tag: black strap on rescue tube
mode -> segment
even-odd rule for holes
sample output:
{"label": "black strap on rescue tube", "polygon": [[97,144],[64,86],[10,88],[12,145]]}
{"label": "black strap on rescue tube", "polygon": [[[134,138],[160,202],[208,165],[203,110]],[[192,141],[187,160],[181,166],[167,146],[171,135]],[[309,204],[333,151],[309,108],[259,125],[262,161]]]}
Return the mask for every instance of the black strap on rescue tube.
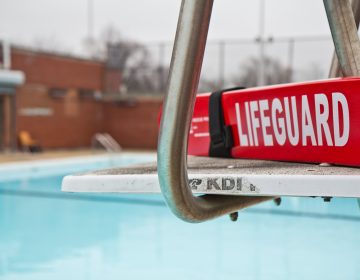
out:
{"label": "black strap on rescue tube", "polygon": [[230,126],[225,125],[223,108],[221,99],[223,93],[229,91],[244,89],[244,87],[236,87],[215,92],[210,95],[209,104],[209,128],[211,143],[210,141],[209,156],[212,157],[220,157],[231,158],[231,149],[233,146],[233,142],[232,131]]}

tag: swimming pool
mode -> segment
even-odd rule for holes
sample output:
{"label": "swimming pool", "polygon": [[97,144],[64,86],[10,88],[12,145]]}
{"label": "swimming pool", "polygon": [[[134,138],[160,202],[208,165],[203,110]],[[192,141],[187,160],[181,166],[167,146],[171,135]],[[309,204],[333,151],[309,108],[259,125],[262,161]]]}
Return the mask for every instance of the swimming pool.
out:
{"label": "swimming pool", "polygon": [[123,156],[84,158],[53,162],[18,165],[22,172],[16,171],[16,166],[0,167],[1,180],[0,187],[0,279],[37,279],[188,279],[358,279],[360,274],[358,245],[360,241],[360,212],[355,199],[335,199],[330,203],[324,203],[320,199],[302,198],[284,198],[281,206],[277,207],[271,202],[242,211],[237,222],[232,222],[226,217],[201,224],[187,224],[174,217],[166,207],[161,197],[157,195],[123,195],[73,194],[61,193],[60,188],[62,176],[69,173],[151,160],[155,155],[127,154]]}

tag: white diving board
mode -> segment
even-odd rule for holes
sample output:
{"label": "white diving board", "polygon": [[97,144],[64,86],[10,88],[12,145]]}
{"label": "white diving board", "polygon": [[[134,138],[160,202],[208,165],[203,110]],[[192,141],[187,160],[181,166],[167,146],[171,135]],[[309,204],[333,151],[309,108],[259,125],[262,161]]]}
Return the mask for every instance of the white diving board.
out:
{"label": "white diving board", "polygon": [[[204,194],[278,196],[311,196],[334,197],[360,197],[360,168],[344,167],[269,161],[255,160],[209,158],[199,157],[189,157],[188,168],[190,183],[193,193]],[[152,163],[124,168],[116,168],[66,176],[62,183],[62,191],[69,192],[124,193],[161,193],[157,174],[156,163]]]}

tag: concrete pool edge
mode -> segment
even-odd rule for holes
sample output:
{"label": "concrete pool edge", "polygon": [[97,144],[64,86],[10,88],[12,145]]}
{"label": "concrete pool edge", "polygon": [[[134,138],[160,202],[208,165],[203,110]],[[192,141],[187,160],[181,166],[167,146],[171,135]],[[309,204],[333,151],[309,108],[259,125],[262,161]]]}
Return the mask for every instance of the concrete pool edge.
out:
{"label": "concrete pool edge", "polygon": [[58,175],[63,175],[67,173],[72,173],[81,172],[83,165],[100,165],[100,167],[106,168],[109,162],[117,162],[120,160],[130,160],[130,164],[133,161],[137,162],[142,161],[150,161],[156,159],[156,153],[152,152],[122,152],[120,153],[107,153],[92,155],[88,155],[60,158],[30,160],[26,161],[4,163],[0,163],[0,183],[14,180],[34,178]]}

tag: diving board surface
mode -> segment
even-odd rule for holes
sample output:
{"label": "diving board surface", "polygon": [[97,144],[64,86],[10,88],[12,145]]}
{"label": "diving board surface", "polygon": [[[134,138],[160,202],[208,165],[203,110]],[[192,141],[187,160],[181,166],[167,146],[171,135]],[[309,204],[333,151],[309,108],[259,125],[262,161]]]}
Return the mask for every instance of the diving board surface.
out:
{"label": "diving board surface", "polygon": [[[312,196],[335,197],[360,197],[360,168],[329,166],[257,160],[209,158],[189,156],[188,163],[189,182],[193,193],[206,194],[237,195],[290,196]],[[123,193],[159,193],[160,189],[158,180],[156,162],[124,168],[114,168],[66,176],[62,183],[62,191],[69,192]]]}

